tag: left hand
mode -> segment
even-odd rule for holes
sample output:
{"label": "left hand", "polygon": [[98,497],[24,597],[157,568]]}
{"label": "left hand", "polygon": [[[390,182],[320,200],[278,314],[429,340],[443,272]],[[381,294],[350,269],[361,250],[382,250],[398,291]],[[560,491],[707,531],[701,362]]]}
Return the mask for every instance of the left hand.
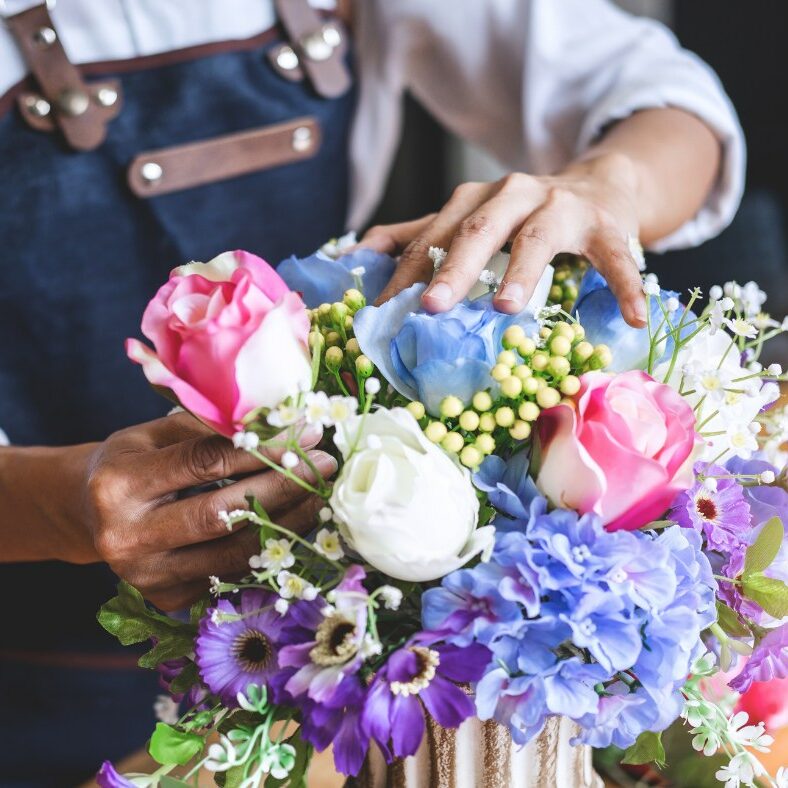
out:
{"label": "left hand", "polygon": [[[508,240],[512,242],[510,263],[493,301],[498,310],[515,314],[527,304],[545,268],[557,253],[568,252],[584,256],[604,275],[617,298],[627,323],[638,328],[644,326],[646,317],[641,278],[629,248],[629,237],[638,237],[638,216],[635,206],[636,185],[633,170],[621,156],[608,155],[576,164],[560,175],[538,177],[516,172],[492,183],[466,183],[459,186],[441,212],[404,223],[372,227],[358,244],[401,257],[396,273],[378,300],[384,301],[415,282],[433,280],[421,298],[425,309],[434,312],[447,311],[466,296],[491,258]],[[433,276],[433,263],[427,254],[431,245],[449,250],[441,269]]]}

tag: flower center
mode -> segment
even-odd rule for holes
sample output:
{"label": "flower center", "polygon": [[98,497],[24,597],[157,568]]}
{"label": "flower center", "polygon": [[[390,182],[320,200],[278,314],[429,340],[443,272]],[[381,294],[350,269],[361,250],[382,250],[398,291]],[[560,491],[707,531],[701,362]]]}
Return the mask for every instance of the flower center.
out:
{"label": "flower center", "polygon": [[596,631],[596,625],[590,620],[587,619],[580,622],[578,628],[580,629],[581,633],[588,637],[592,636]]}
{"label": "flower center", "polygon": [[697,512],[701,518],[707,521],[715,521],[717,518],[718,512],[716,503],[710,498],[703,496],[698,496],[695,503]]}
{"label": "flower center", "polygon": [[270,667],[274,660],[274,649],[268,637],[258,630],[249,629],[237,636],[232,645],[232,652],[243,671],[251,673],[261,671]]}
{"label": "flower center", "polygon": [[408,649],[417,657],[418,665],[416,674],[407,682],[394,681],[389,684],[392,694],[406,696],[417,694],[428,687],[436,673],[436,669],[440,662],[440,656],[438,652],[425,647],[413,646]]}
{"label": "flower center", "polygon": [[575,561],[582,563],[586,560],[591,556],[591,552],[587,545],[580,545],[572,548],[572,554]]}
{"label": "flower center", "polygon": [[319,626],[315,636],[316,644],[310,651],[310,658],[316,665],[329,666],[343,664],[355,655],[358,650],[358,644],[355,637],[356,627],[354,623],[343,616],[335,614],[325,619]]}

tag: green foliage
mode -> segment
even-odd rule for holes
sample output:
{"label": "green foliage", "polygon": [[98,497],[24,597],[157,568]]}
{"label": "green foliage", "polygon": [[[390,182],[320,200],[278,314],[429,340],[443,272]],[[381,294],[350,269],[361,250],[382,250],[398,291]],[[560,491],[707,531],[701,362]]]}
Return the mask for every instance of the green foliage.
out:
{"label": "green foliage", "polygon": [[767,613],[777,619],[788,615],[788,587],[784,582],[766,576],[764,572],[771,564],[777,555],[785,535],[784,527],[779,518],[774,517],[765,524],[755,542],[747,549],[743,573],[741,577],[742,593],[749,599],[757,603]]}
{"label": "green foliage", "polygon": [[725,633],[733,637],[746,637],[751,635],[750,631],[741,621],[735,611],[718,601],[717,606],[718,624]]}
{"label": "green foliage", "polygon": [[189,661],[179,675],[170,682],[170,689],[173,694],[184,694],[189,691],[194,684],[197,683],[199,677],[197,667],[194,662]]}
{"label": "green foliage", "polygon": [[168,775],[163,775],[160,779],[158,786],[158,788],[193,788],[192,784],[183,781]]}
{"label": "green foliage", "polygon": [[97,616],[98,622],[124,645],[128,645],[145,641],[155,637],[158,643],[149,651],[140,657],[139,666],[147,668],[155,668],[160,662],[182,657],[191,653],[196,632],[195,626],[178,621],[156,611],[147,605],[139,591],[122,580],[118,585],[118,595],[103,605]]}
{"label": "green foliage", "polygon": [[661,739],[661,733],[656,733],[649,731],[644,731],[638,737],[634,744],[627,749],[621,762],[625,764],[637,765],[655,762],[657,766],[661,767],[665,766],[665,751]]}
{"label": "green foliage", "polygon": [[154,760],[163,765],[184,765],[194,758],[204,747],[204,738],[196,734],[180,731],[169,725],[159,722],[151,738],[149,746],[149,753]]}
{"label": "green foliage", "polygon": [[765,523],[756,541],[748,547],[745,556],[745,561],[743,573],[745,577],[756,572],[761,572],[770,566],[777,554],[784,538],[784,527],[779,517],[774,517]]}

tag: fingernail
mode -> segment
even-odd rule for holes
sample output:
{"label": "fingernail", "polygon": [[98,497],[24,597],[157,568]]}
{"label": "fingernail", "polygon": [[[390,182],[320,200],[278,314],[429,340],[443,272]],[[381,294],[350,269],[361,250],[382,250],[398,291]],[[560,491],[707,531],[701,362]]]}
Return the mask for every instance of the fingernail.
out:
{"label": "fingernail", "polygon": [[524,290],[523,286],[515,282],[505,284],[496,295],[496,301],[509,301],[518,305],[522,304],[524,300]]}
{"label": "fingernail", "polygon": [[451,286],[443,282],[438,282],[427,289],[424,295],[436,301],[447,302],[452,298],[453,292]]}
{"label": "fingernail", "polygon": [[338,464],[335,458],[325,452],[317,450],[308,451],[307,455],[314,464],[323,477],[327,477],[333,475],[338,468]]}
{"label": "fingernail", "polygon": [[644,324],[647,322],[646,310],[644,300],[636,299],[632,306],[632,314],[634,319]]}
{"label": "fingernail", "polygon": [[299,443],[302,447],[313,446],[319,442],[323,434],[323,426],[319,423],[310,423],[305,426],[299,437]]}

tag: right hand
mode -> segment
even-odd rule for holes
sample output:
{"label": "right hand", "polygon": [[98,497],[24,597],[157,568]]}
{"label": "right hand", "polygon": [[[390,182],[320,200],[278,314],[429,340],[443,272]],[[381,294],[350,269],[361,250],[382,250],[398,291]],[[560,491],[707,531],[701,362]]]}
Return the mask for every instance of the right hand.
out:
{"label": "right hand", "polygon": [[[230,441],[211,432],[190,414],[177,414],[115,433],[91,452],[85,467],[84,515],[98,559],[106,561],[117,575],[135,586],[145,597],[163,610],[183,609],[206,591],[210,574],[232,579],[248,572],[248,558],[260,550],[256,530],[240,526],[231,534],[219,516],[219,511],[246,508],[245,495],[253,494],[277,523],[299,532],[309,528],[323,502],[274,470],[261,470],[261,463],[247,452],[235,449]],[[252,474],[227,486],[179,499],[178,491],[244,474]],[[309,457],[324,478],[336,472],[337,462],[325,452],[312,450]],[[301,445],[308,450],[320,440],[320,431],[304,432]],[[308,468],[299,466],[292,471],[307,480],[314,480]]]}

